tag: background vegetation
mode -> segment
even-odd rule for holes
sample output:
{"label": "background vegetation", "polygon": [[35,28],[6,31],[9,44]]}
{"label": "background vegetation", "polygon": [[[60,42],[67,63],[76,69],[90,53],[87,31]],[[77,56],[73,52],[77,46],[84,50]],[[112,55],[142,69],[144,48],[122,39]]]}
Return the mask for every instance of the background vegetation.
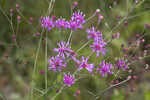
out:
{"label": "background vegetation", "polygon": [[[0,0],[0,100],[19,100],[28,100],[31,85],[34,63],[36,56],[36,52],[40,41],[40,37],[34,35],[35,33],[40,32],[40,34],[42,30],[40,26],[40,17],[44,15],[49,5],[50,0]],[[101,24],[97,28],[102,31],[107,40],[109,40],[113,33],[120,32],[121,37],[119,39],[112,41],[107,55],[103,57],[96,59],[94,54],[90,60],[98,63],[102,59],[106,58],[110,59],[121,55],[120,49],[121,44],[124,44],[127,48],[128,42],[134,38],[136,34],[144,34],[145,42],[140,49],[144,51],[144,47],[150,42],[150,35],[149,31],[150,27],[145,27],[144,24],[150,24],[150,0],[145,0],[78,0],[79,5],[75,10],[79,9],[85,13],[86,18],[90,17],[95,11],[97,8],[101,9],[101,13],[104,17]],[[98,100],[150,100],[150,77],[149,70],[145,70],[145,66],[139,63],[135,63],[132,67],[131,73],[124,72],[120,73],[121,78],[119,77],[114,79],[121,81],[130,75],[136,75],[137,79],[136,80],[132,80],[122,85],[113,88],[101,95],[101,98]],[[99,75],[88,75],[88,78],[83,78],[70,88],[67,88],[55,99],[60,100],[94,100],[94,94],[100,93],[111,84],[111,82],[114,78],[110,76],[107,78],[103,78]],[[48,90],[46,95],[41,95],[41,92],[44,91],[45,86],[45,82],[44,75],[40,72],[45,70],[45,38],[46,34],[44,32],[41,44],[39,51],[39,55],[37,61],[37,65],[33,79],[34,91],[34,100],[49,100],[50,97],[56,94],[57,90],[59,90],[61,85],[57,83],[62,82],[63,73],[56,73],[48,70]],[[63,29],[61,33],[60,30],[54,29],[48,33],[48,57],[55,55],[52,51],[58,41],[67,39],[69,35],[69,31]],[[66,19],[70,19],[71,13],[70,8],[74,1],[72,0],[56,0],[52,14],[53,15],[65,17]],[[76,50],[87,41],[86,32],[79,30],[73,33],[73,37],[72,44],[74,50]],[[85,29],[91,26],[96,26],[97,16],[96,16],[85,25]],[[15,32],[12,31],[11,25],[6,16],[11,19],[9,10],[12,8],[14,9],[14,13],[12,17],[13,28]],[[88,47],[86,47],[78,54],[87,56],[90,52]],[[16,3],[20,5],[20,12],[17,12],[15,7]],[[72,73],[75,66],[72,66],[72,62],[70,62],[69,69]],[[17,16],[21,16],[21,20],[20,24],[17,24]],[[33,23],[31,24],[28,23],[30,17],[33,17]],[[15,42],[12,37],[12,35],[17,33]],[[77,90],[80,90],[80,95],[74,95]],[[149,58],[147,58],[145,62],[149,64]],[[137,1],[136,5],[134,4]],[[120,25],[116,27],[116,25]]]}

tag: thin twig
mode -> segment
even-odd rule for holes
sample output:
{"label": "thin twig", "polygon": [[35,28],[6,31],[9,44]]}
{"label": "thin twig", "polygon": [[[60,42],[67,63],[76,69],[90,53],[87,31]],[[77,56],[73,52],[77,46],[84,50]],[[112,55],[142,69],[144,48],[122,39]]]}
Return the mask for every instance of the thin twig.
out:
{"label": "thin twig", "polygon": [[34,24],[30,24],[32,23],[19,11],[21,10],[18,10],[19,15],[30,25],[31,25],[32,29],[36,32],[38,32],[38,30],[32,25]]}
{"label": "thin twig", "polygon": [[100,93],[96,96],[95,100],[99,99],[101,95],[105,93],[107,91],[113,88],[114,87],[118,86],[127,82],[131,79],[129,78],[127,78],[127,79],[117,84],[112,85],[109,87],[105,89]]}
{"label": "thin twig", "polygon": [[49,32],[46,32],[45,45],[45,92],[47,89],[47,63],[48,63],[47,59],[48,61],[47,56],[47,48],[48,42],[47,44],[48,34],[47,33]]}
{"label": "thin twig", "polygon": [[71,44],[70,43],[73,31],[71,29],[70,35],[69,35],[67,43]]}
{"label": "thin twig", "polygon": [[77,53],[81,50],[86,46],[88,45],[90,41],[89,41],[85,43],[80,47],[80,48],[76,50]]}
{"label": "thin twig", "polygon": [[62,84],[64,85],[60,88],[59,92],[54,95],[51,99],[51,100],[55,100],[55,99],[62,91],[65,87],[65,84]]}

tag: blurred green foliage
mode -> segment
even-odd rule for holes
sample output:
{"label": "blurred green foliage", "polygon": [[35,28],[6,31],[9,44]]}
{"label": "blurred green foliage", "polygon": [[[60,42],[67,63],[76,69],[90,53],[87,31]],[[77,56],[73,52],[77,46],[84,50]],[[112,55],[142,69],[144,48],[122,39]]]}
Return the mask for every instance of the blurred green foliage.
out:
{"label": "blurred green foliage", "polygon": [[[0,16],[0,94],[0,98],[7,98],[7,100],[28,100],[29,95],[31,86],[32,76],[34,63],[40,37],[34,37],[33,34],[37,32],[41,32],[42,30],[40,26],[40,17],[45,14],[49,5],[50,0],[0,0],[0,9],[1,7]],[[150,36],[149,29],[144,28],[144,24],[150,24],[150,0],[138,0],[139,2],[135,8],[133,8],[135,0],[78,0],[79,6],[73,10],[77,10],[79,9],[85,13],[86,18],[90,17],[95,11],[97,8],[101,9],[101,13],[104,17],[104,18],[98,28],[102,32],[108,41],[115,32],[120,32],[122,38],[112,41],[110,46],[108,48],[108,53],[104,56],[97,58],[95,54],[91,57],[90,61],[98,64],[102,59],[106,59],[113,62],[112,59],[123,55],[120,52],[120,48],[121,44],[127,45],[128,40],[131,40],[137,33],[140,34],[146,33],[145,37],[146,41],[145,45],[150,43]],[[72,87],[66,88],[63,91],[56,99],[59,100],[94,100],[94,96],[90,93],[96,94],[99,93],[109,86],[110,82],[114,77],[109,76],[109,78],[103,78],[99,75],[90,75],[84,70],[86,77],[77,82]],[[36,71],[34,77],[34,100],[50,100],[46,98],[50,98],[56,94],[56,90],[62,86],[62,81],[63,73],[48,71],[48,91],[46,95],[41,95],[40,91],[43,92],[45,87],[45,80],[44,75],[40,75],[40,70],[44,70],[45,62],[45,32],[44,32],[40,50],[39,55],[37,60],[37,64]],[[106,92],[99,100],[150,100],[150,85],[145,83],[147,83],[150,81],[150,77],[146,76],[142,74],[142,79],[137,82],[129,84],[128,83],[123,87],[112,89]],[[48,57],[55,55],[52,51],[56,47],[56,43],[61,40],[67,40],[69,36],[70,30],[62,30],[54,29],[48,33]],[[51,15],[56,15],[57,18],[63,17],[64,18],[69,19],[71,15],[70,7],[74,0],[56,0],[53,11]],[[80,30],[73,32],[72,47],[75,50],[79,49],[83,44],[87,42],[86,36],[85,29],[91,26],[96,26],[97,20],[97,16],[88,22],[85,26],[84,30]],[[13,26],[14,30],[19,32],[17,34],[16,40],[20,48],[16,48],[15,41],[11,39],[13,33],[9,22],[7,18],[4,13],[10,18],[9,12],[10,8],[14,8],[14,14],[12,17]],[[83,50],[79,52],[79,56],[80,55],[88,56],[91,51],[87,45]],[[69,66],[68,70],[72,73],[74,72],[75,66],[72,66],[74,62],[69,62]],[[21,15],[15,10],[15,5],[17,2],[20,6]],[[21,22],[17,30],[17,17],[19,14],[21,17]],[[28,25],[27,21],[31,17],[33,17],[33,23]],[[74,96],[74,94],[78,89],[82,93],[78,96]],[[130,92],[130,88],[137,87],[136,91],[134,93]],[[123,73],[122,77],[124,78],[128,76]],[[128,25],[124,25],[125,21],[128,21]],[[126,16],[127,17],[122,23],[122,19]],[[118,27],[114,28],[119,22],[120,24]],[[4,57],[5,54],[8,54],[8,58]],[[117,15],[121,17],[120,19],[117,19]],[[143,49],[141,46],[141,50]],[[137,66],[133,66],[133,68]]]}

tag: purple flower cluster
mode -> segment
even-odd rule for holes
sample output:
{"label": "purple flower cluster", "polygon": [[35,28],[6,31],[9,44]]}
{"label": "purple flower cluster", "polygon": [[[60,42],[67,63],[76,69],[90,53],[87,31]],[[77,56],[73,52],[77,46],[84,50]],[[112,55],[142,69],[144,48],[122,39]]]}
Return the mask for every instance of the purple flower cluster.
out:
{"label": "purple flower cluster", "polygon": [[71,85],[75,83],[75,79],[72,75],[68,74],[65,74],[64,77],[64,84],[65,84],[70,87]]}
{"label": "purple flower cluster", "polygon": [[86,31],[88,34],[88,39],[96,39],[98,36],[99,35],[102,33],[100,31],[96,31],[95,27],[93,27],[91,28],[86,30]]}
{"label": "purple flower cluster", "polygon": [[[69,58],[70,58],[77,63],[78,69],[77,67],[78,71],[79,71],[83,69],[86,69],[89,73],[93,72],[94,66],[94,64],[89,64],[88,61],[88,57],[87,57],[82,56],[80,61],[76,58],[77,54],[72,50],[69,43],[67,41],[67,43],[63,41],[62,40],[59,44],[58,42],[58,48],[54,48],[54,51],[58,53],[55,57],[51,57],[48,62],[49,62],[49,70],[57,71],[59,72],[63,70],[67,65],[66,59]],[[97,68],[97,70],[102,76],[103,77],[107,75],[108,74],[112,74],[112,64],[104,62],[106,61],[104,59],[101,63],[100,65],[99,63],[100,68]],[[65,85],[70,86],[75,83],[75,79],[72,75],[68,74],[65,74],[64,77],[64,84],[67,84]],[[127,67],[127,66],[123,60],[118,60],[116,64],[116,66],[120,69],[126,69]],[[96,38],[98,40],[97,41],[101,41],[99,40],[98,39],[102,39],[102,36],[99,32],[98,34],[98,38],[97,37],[93,39],[96,41]],[[97,42],[94,42],[95,44],[99,42]],[[101,44],[96,44],[99,45],[103,45]]]}
{"label": "purple flower cluster", "polygon": [[128,69],[128,67],[124,60],[117,60],[116,65],[118,69],[124,69],[124,70]]}
{"label": "purple flower cluster", "polygon": [[78,62],[79,66],[79,70],[78,68],[79,71],[84,68],[88,70],[90,72],[92,72],[94,67],[94,64],[88,64],[88,57],[86,58],[82,56],[81,59],[82,57],[82,61],[80,61]]}
{"label": "purple flower cluster", "polygon": [[[53,51],[57,53],[57,55],[52,57],[48,60],[49,66],[49,70],[57,71],[60,72],[65,68],[67,67],[67,61],[72,60],[77,64],[77,71],[81,71],[82,69],[86,69],[89,73],[93,73],[95,65],[92,63],[89,64],[88,61],[89,57],[84,57],[83,55],[79,61],[76,57],[78,55],[72,50],[69,42],[59,41],[61,42],[57,43],[58,47],[53,49]],[[69,29],[74,30],[81,29],[83,28],[83,24],[86,22],[84,18],[85,16],[82,12],[78,11],[79,12],[74,12],[70,20],[68,21],[62,18],[60,18],[56,20],[55,18],[43,17],[41,19],[41,25],[42,27],[47,29],[50,30],[55,27],[61,29]],[[86,31],[88,34],[87,38],[90,40],[90,39],[94,42],[89,46],[92,48],[93,52],[96,52],[96,56],[104,55],[106,52],[106,46],[107,44],[104,39],[103,36],[102,32],[101,32],[94,27],[92,27],[86,30]],[[95,69],[100,73],[102,77],[106,76],[108,74],[112,74],[112,69],[113,71],[112,65],[111,63],[107,63],[104,59],[98,66],[101,66]],[[75,83],[75,77],[73,75],[69,74],[64,74],[64,76],[63,80],[65,85],[70,87],[72,85]],[[121,60],[117,60],[116,64],[113,65],[116,65],[118,69],[127,69],[127,65],[126,65],[125,61]],[[115,38],[119,38],[120,34],[119,33],[115,33],[112,38],[115,39]],[[103,20],[103,16],[100,13],[99,15],[99,22],[102,18]]]}
{"label": "purple flower cluster", "polygon": [[57,56],[53,57],[50,58],[48,62],[49,62],[49,70],[58,71],[63,71],[61,70],[67,66],[66,59],[66,58],[71,57],[69,58],[75,59],[76,54],[71,48],[68,42],[67,43],[63,41],[62,40],[59,44],[58,42],[58,48],[54,48],[54,51],[58,53]]}
{"label": "purple flower cluster", "polygon": [[108,74],[112,74],[112,70],[111,72],[112,68],[112,64],[104,62],[106,61],[104,59],[101,63],[101,64],[98,65],[102,67],[101,68],[97,68],[97,72],[98,70],[102,76],[103,77]]}
{"label": "purple flower cluster", "polygon": [[45,17],[41,17],[41,26],[44,28],[48,29],[49,31],[53,28],[56,27],[62,29],[62,28],[66,29],[70,29],[74,30],[81,29],[83,28],[83,24],[85,24],[85,22],[86,22],[84,18],[85,16],[82,12],[78,11],[79,12],[74,12],[70,20],[71,21],[66,21],[66,20],[62,18],[58,19],[57,19],[55,22],[53,18],[49,18],[49,16]]}
{"label": "purple flower cluster", "polygon": [[49,64],[49,70],[57,71],[61,72],[59,71],[63,71],[61,70],[66,67],[67,64],[66,63],[63,58],[62,58],[58,56],[54,56],[56,57],[52,57],[48,60]]}
{"label": "purple flower cluster", "polygon": [[55,27],[55,25],[53,19],[48,16],[46,17],[41,17],[41,26],[49,31],[53,28]]}
{"label": "purple flower cluster", "polygon": [[55,22],[55,26],[58,28],[62,29],[62,28],[66,29],[69,28],[69,22],[64,19],[60,18],[61,19],[57,19]]}
{"label": "purple flower cluster", "polygon": [[93,26],[92,28],[86,30],[88,31],[86,31],[88,34],[88,39],[94,39],[94,41],[92,45],[90,47],[94,50],[92,51],[97,53],[97,58],[100,54],[100,52],[103,56],[106,52],[106,48],[104,47],[106,47],[106,43],[103,38],[103,36],[101,32],[96,30]]}
{"label": "purple flower cluster", "polygon": [[86,16],[84,15],[83,14],[83,13],[79,11],[78,12],[74,12],[72,18],[71,16],[70,24],[69,28],[73,30],[80,29],[84,28],[83,27],[83,23],[84,25],[85,23],[86,22],[84,18]]}
{"label": "purple flower cluster", "polygon": [[97,58],[100,54],[101,53],[103,55],[105,55],[106,51],[105,45],[107,44],[104,42],[94,42],[91,46],[91,47],[93,50],[93,52],[97,52]]}
{"label": "purple flower cluster", "polygon": [[70,54],[72,51],[68,42],[67,43],[63,41],[62,41],[56,45],[58,45],[58,48],[54,48],[54,51],[59,53],[58,54],[58,55],[63,58],[65,58],[65,56],[68,57],[70,56]]}

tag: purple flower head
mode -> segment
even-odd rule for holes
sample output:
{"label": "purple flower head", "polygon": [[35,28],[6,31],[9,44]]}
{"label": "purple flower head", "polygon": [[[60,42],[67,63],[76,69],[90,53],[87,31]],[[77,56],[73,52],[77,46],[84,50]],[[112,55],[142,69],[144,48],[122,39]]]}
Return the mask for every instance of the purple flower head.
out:
{"label": "purple flower head", "polygon": [[72,21],[70,21],[69,29],[75,30],[74,31],[78,29],[82,29],[84,27],[82,25],[77,23],[78,22]]}
{"label": "purple flower head", "polygon": [[117,60],[116,65],[118,69],[124,69],[124,70],[128,69],[128,67],[124,60],[119,60],[121,59]]}
{"label": "purple flower head", "polygon": [[59,48],[54,48],[54,51],[60,53],[58,55],[64,58],[65,58],[65,56],[69,57],[70,56],[70,52],[72,52],[72,49],[71,51],[70,46],[68,42],[67,43],[63,41],[59,42],[61,43],[58,43]]}
{"label": "purple flower head", "polygon": [[94,38],[94,42],[105,43],[106,44],[103,38],[103,36],[101,32],[98,33],[100,34],[96,34],[98,35]]}
{"label": "purple flower head", "polygon": [[84,25],[85,23],[86,22],[84,18],[86,16],[84,15],[83,14],[83,13],[79,11],[78,12],[74,12],[71,18],[69,28],[73,30],[80,29],[84,28],[83,27],[83,23]]}
{"label": "purple flower head", "polygon": [[60,18],[61,19],[57,19],[55,22],[55,26],[58,28],[65,28],[65,29],[69,28],[69,22],[64,19]]}
{"label": "purple flower head", "polygon": [[101,35],[101,32],[97,31],[96,31],[95,27],[93,27],[91,28],[86,30],[86,31],[88,34],[88,39],[95,39],[99,36],[97,35]]}
{"label": "purple flower head", "polygon": [[64,59],[58,56],[54,56],[56,57],[51,57],[48,61],[49,65],[48,69],[49,67],[49,70],[57,71],[61,71],[62,69],[66,67],[67,63],[66,65],[66,62],[64,62]]}
{"label": "purple flower head", "polygon": [[105,49],[106,43],[103,39],[102,33],[101,33],[97,34],[98,35],[94,38],[94,42],[90,47],[94,50],[92,51],[97,53],[97,58],[101,52],[102,56],[103,55],[106,53],[106,47]]}
{"label": "purple flower head", "polygon": [[78,60],[79,66],[79,71],[84,68],[88,70],[90,72],[92,72],[94,67],[94,64],[88,64],[88,57],[86,58],[82,56],[82,61],[79,62]]}
{"label": "purple flower head", "polygon": [[105,49],[106,43],[104,41],[100,41],[100,42],[95,41],[90,47],[94,50],[92,51],[97,53],[97,58],[101,52],[102,55],[105,55],[106,51],[106,47]]}
{"label": "purple flower head", "polygon": [[78,11],[79,12],[74,12],[72,17],[71,18],[72,21],[75,21],[80,24],[85,24],[85,19],[84,18],[85,16],[82,12]]}
{"label": "purple flower head", "polygon": [[64,77],[64,84],[65,84],[70,87],[71,85],[75,83],[75,79],[72,75],[68,74],[65,74]]}
{"label": "purple flower head", "polygon": [[112,74],[111,70],[112,68],[112,64],[106,63],[104,59],[101,63],[101,64],[98,65],[102,67],[101,68],[97,68],[97,72],[98,70],[101,74],[103,78],[106,74]]}
{"label": "purple flower head", "polygon": [[48,16],[44,17],[41,17],[41,25],[42,27],[47,29],[49,32],[54,26],[55,28],[55,25],[53,21],[53,19]]}

